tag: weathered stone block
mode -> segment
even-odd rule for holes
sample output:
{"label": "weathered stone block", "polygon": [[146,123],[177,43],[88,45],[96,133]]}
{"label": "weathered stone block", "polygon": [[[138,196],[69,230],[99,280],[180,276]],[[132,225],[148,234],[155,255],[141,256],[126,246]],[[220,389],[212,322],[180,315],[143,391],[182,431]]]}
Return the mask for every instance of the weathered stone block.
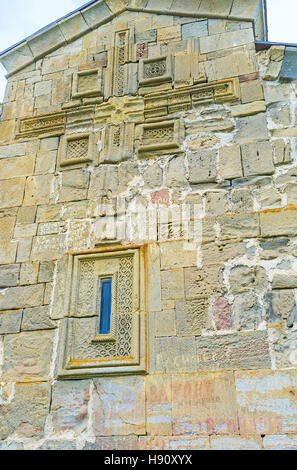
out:
{"label": "weathered stone block", "polygon": [[261,175],[274,173],[274,169],[272,148],[271,144],[265,141],[261,142],[246,144],[241,147],[244,176]]}
{"label": "weathered stone block", "polygon": [[225,372],[223,373],[213,373],[178,375],[172,376],[172,408],[173,430],[173,435],[195,434],[199,435],[224,434],[235,434],[238,432],[237,411],[235,392],[235,385],[232,373]]}
{"label": "weathered stone block", "polygon": [[34,171],[35,161],[35,155],[28,155],[21,157],[15,157],[3,159],[0,159],[0,171],[1,179],[5,180],[14,178],[18,177],[29,176],[33,175]]}
{"label": "weathered stone block", "polygon": [[240,178],[243,176],[240,147],[239,145],[233,145],[226,147],[222,147],[219,154],[220,158],[220,174],[223,179],[229,179]]}
{"label": "weathered stone block", "polygon": [[275,274],[273,277],[272,284],[272,288],[275,289],[292,289],[297,288],[297,276],[294,272],[289,274]]}
{"label": "weathered stone block", "polygon": [[295,397],[296,393],[296,375],[295,371],[265,371],[235,372],[235,376],[237,396],[239,419],[240,433],[245,434],[271,434],[296,433],[296,417],[297,409]]}
{"label": "weathered stone block", "polygon": [[199,151],[189,155],[188,159],[189,161],[189,180],[190,184],[194,184],[214,182],[216,181],[217,175],[216,161],[217,157],[217,151],[213,150],[205,150],[203,151]]}
{"label": "weathered stone block", "polygon": [[200,39],[200,50],[202,54],[208,54],[208,53],[224,49],[229,49],[233,47],[240,46],[247,44],[254,41],[254,35],[252,29],[245,29],[243,30],[226,32],[211,36],[205,36]]}
{"label": "weathered stone block", "polygon": [[66,234],[59,234],[57,235],[40,236],[34,237],[33,242],[31,256],[32,261],[39,261],[54,260],[63,256],[66,251]]}
{"label": "weathered stone block", "polygon": [[232,107],[232,116],[235,117],[241,117],[253,115],[266,111],[266,106],[264,101],[254,101],[254,102],[246,104],[238,105]]}
{"label": "weathered stone block", "polygon": [[202,297],[195,300],[186,301],[182,300],[178,300],[175,302],[176,308],[176,316],[177,336],[196,336],[201,335],[203,329],[207,329],[210,325],[209,310],[209,299],[206,297]]}
{"label": "weathered stone block", "polygon": [[30,285],[37,284],[38,275],[39,271],[39,263],[37,262],[32,263],[28,262],[26,263],[22,263],[20,273],[20,285]]}
{"label": "weathered stone block", "polygon": [[223,436],[219,437],[213,436],[210,439],[210,446],[212,450],[262,450],[262,444],[260,436],[235,436],[237,437],[229,436]]}
{"label": "weathered stone block", "polygon": [[8,311],[5,311],[0,313],[0,334],[9,334],[18,333],[20,330],[22,318],[23,311],[21,310],[12,310]]}
{"label": "weathered stone block", "polygon": [[297,79],[296,58],[296,51],[294,47],[286,47],[285,50],[284,60],[283,60],[281,69],[280,74],[280,78],[295,80]]}
{"label": "weathered stone block", "polygon": [[196,450],[209,450],[209,443],[208,438],[187,436],[173,436],[161,437],[139,437],[139,450],[160,450],[165,451],[169,450],[173,451]]}
{"label": "weathered stone block", "polygon": [[273,188],[260,188],[256,193],[257,199],[263,209],[272,208],[276,208],[281,206],[281,197],[280,192]]}
{"label": "weathered stone block", "polygon": [[24,310],[22,322],[22,328],[21,326],[22,331],[29,331],[40,330],[53,329],[57,327],[56,322],[52,321],[50,318],[49,306],[42,306],[38,307],[28,308]]}
{"label": "weathered stone block", "polygon": [[241,213],[252,212],[254,209],[254,200],[251,191],[247,189],[236,189],[232,191],[231,196],[232,208],[232,212]]}
{"label": "weathered stone block", "polygon": [[292,328],[297,321],[297,308],[296,304],[295,293],[293,289],[283,289],[279,290],[277,289],[267,294],[268,311],[267,312],[267,319],[270,326],[278,326],[283,324],[290,328]]}
{"label": "weathered stone block", "polygon": [[208,35],[208,22],[206,21],[197,21],[199,22],[187,23],[182,25],[182,40],[186,40],[199,37],[206,36]]}
{"label": "weathered stone block", "polygon": [[13,265],[4,265],[0,266],[0,288],[10,287],[14,287],[18,285],[20,268],[19,264],[15,264]]}
{"label": "weathered stone block", "polygon": [[25,206],[40,205],[49,203],[51,197],[51,193],[54,181],[53,175],[41,175],[39,176],[33,176],[28,178],[26,182],[26,187],[25,191],[24,204]]}
{"label": "weathered stone block", "polygon": [[93,425],[95,435],[99,436],[124,435],[142,435],[146,433],[145,418],[145,378],[141,377],[120,377],[116,378],[94,379],[95,389],[93,393],[94,409]]}
{"label": "weathered stone block", "polygon": [[269,136],[267,127],[266,116],[264,113],[262,113],[252,116],[239,118],[237,122],[237,131],[235,137],[235,143],[244,144],[253,141],[261,141],[268,140]]}
{"label": "weathered stone block", "polygon": [[171,416],[172,408],[172,380],[170,375],[150,375],[147,380],[147,392],[146,396],[147,410],[147,431],[149,435],[155,436],[166,436],[172,434],[172,420]]}
{"label": "weathered stone block", "polygon": [[265,212],[260,214],[261,231],[262,237],[267,237],[287,235],[295,235],[297,231],[297,210],[293,207],[286,210],[273,210]]}
{"label": "weathered stone block", "polygon": [[0,412],[0,438],[5,440],[8,436],[16,434],[16,437],[42,439],[46,418],[49,412],[51,391],[49,383],[31,384],[25,384],[17,383],[15,386],[15,393],[13,401],[6,406],[3,406]]}
{"label": "weathered stone block", "polygon": [[173,310],[166,310],[161,312],[157,312],[155,315],[155,333],[157,337],[161,337],[162,336],[166,337],[171,336],[175,336],[176,334],[176,326],[175,311]]}
{"label": "weathered stone block", "polygon": [[176,41],[181,40],[181,25],[176,25],[174,26],[170,26],[161,28],[157,30],[157,38],[158,42],[164,42],[166,43],[171,41],[174,40]]}
{"label": "weathered stone block", "polygon": [[267,333],[266,331],[255,331],[236,334],[207,337],[200,337],[196,339],[197,349],[197,358],[198,370],[225,370],[248,369],[265,369],[271,366]]}
{"label": "weathered stone block", "polygon": [[229,281],[230,285],[230,289],[232,293],[237,293],[246,291],[249,289],[265,290],[268,285],[268,278],[265,270],[262,266],[251,267],[243,265],[239,265],[232,268],[230,272]]}
{"label": "weathered stone block", "polygon": [[259,298],[255,293],[251,292],[248,292],[240,294],[234,296],[233,306],[232,308],[234,320],[234,325],[240,330],[244,330],[257,329],[260,324],[262,320],[262,309],[259,303]]}
{"label": "weathered stone block", "polygon": [[88,428],[88,405],[90,398],[90,380],[82,380],[80,381],[58,382],[53,386],[51,412],[55,432],[68,431],[72,431],[75,435],[79,435]]}
{"label": "weathered stone block", "polygon": [[50,359],[53,351],[54,332],[50,331],[37,332],[9,335],[5,337],[4,348],[4,353],[5,363],[3,369],[3,379],[6,380],[30,382],[31,381],[44,381],[48,380],[51,363]]}
{"label": "weathered stone block", "polygon": [[101,437],[96,439],[94,443],[88,442],[84,446],[83,450],[94,451],[100,450],[109,451],[128,451],[138,450],[138,440],[137,436],[112,436],[108,437]]}
{"label": "weathered stone block", "polygon": [[251,80],[243,82],[240,86],[241,90],[241,95],[242,103],[248,103],[256,101],[260,101],[264,99],[264,95],[262,86],[259,80]]}
{"label": "weathered stone block", "polygon": [[21,225],[24,224],[32,224],[35,222],[36,210],[37,210],[36,206],[33,206],[29,207],[20,207],[18,211],[17,220],[17,224]]}
{"label": "weathered stone block", "polygon": [[162,271],[161,274],[162,298],[162,300],[168,300],[173,299],[171,300],[182,298],[184,297],[184,280],[183,269],[179,268],[180,269],[176,269],[168,271]]}
{"label": "weathered stone block", "polygon": [[171,241],[160,244],[161,264],[161,269],[165,270],[178,268],[191,266],[195,266],[197,261],[197,254],[195,249],[191,250],[189,244],[183,241]]}
{"label": "weathered stone block", "polygon": [[263,441],[263,445],[264,449],[269,450],[296,450],[297,448],[297,436],[295,435],[273,435],[269,436],[264,436]]}
{"label": "weathered stone block", "polygon": [[216,264],[219,259],[223,263],[235,258],[240,257],[244,255],[246,251],[245,244],[244,242],[239,242],[236,240],[229,241],[223,241],[216,243],[208,243],[202,246],[202,263],[212,264]]}
{"label": "weathered stone block", "polygon": [[42,305],[43,301],[44,289],[43,283],[38,285],[30,286],[13,287],[4,289],[0,291],[0,310],[18,309],[21,308],[32,307]]}
{"label": "weathered stone block", "polygon": [[209,296],[216,292],[220,292],[222,285],[221,286],[222,281],[220,272],[221,270],[221,265],[212,265],[210,266],[204,266],[203,269],[191,268],[185,268],[185,293],[186,299],[192,299]]}
{"label": "weathered stone block", "polygon": [[19,206],[22,204],[24,192],[25,178],[13,178],[8,180],[4,180],[0,182],[0,208],[6,208]]}
{"label": "weathered stone block", "polygon": [[169,338],[156,338],[154,346],[156,366],[156,371],[165,373],[172,372],[192,372],[197,370],[196,360],[195,337],[186,337],[182,338],[174,337]]}
{"label": "weathered stone block", "polygon": [[215,301],[213,306],[215,325],[217,330],[228,330],[232,328],[232,322],[230,306],[227,298],[223,297],[218,297]]}
{"label": "weathered stone block", "polygon": [[207,192],[206,195],[206,212],[207,216],[211,216],[222,215],[228,212],[228,193],[224,191],[220,191],[215,192]]}
{"label": "weathered stone block", "polygon": [[55,266],[53,262],[49,261],[44,261],[46,262],[41,262],[39,268],[38,282],[41,283],[46,282],[50,282],[52,281],[54,276],[54,272]]}
{"label": "weathered stone block", "polygon": [[221,232],[220,233],[220,237],[222,240],[226,240],[234,238],[244,238],[255,237],[260,234],[260,229],[259,218],[258,214],[252,213],[248,214],[240,214],[221,217],[218,218],[218,222],[220,223]]}
{"label": "weathered stone block", "polygon": [[169,187],[183,187],[185,184],[185,173],[184,158],[183,156],[181,157],[175,157],[171,160],[170,161],[167,168],[167,177],[166,179],[168,188]]}

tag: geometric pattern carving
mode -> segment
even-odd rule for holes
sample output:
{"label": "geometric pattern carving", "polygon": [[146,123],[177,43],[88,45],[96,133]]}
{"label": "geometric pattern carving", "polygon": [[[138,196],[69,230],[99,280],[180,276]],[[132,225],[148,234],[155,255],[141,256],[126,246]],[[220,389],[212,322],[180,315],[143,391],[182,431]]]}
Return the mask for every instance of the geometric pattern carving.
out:
{"label": "geometric pattern carving", "polygon": [[19,121],[18,130],[16,136],[18,138],[32,137],[39,136],[62,135],[65,130],[66,116],[66,112],[60,112],[54,113],[44,114],[36,117],[24,118]]}
{"label": "geometric pattern carving", "polygon": [[140,130],[140,141],[138,147],[138,155],[142,157],[160,155],[164,155],[181,152],[181,144],[184,138],[184,128],[182,120],[171,120],[156,123],[146,124],[139,126]]}
{"label": "geometric pattern carving", "polygon": [[130,31],[126,30],[124,31],[116,32],[115,35],[114,63],[113,72],[113,95],[120,96],[124,95],[125,88],[125,84],[127,80],[126,73],[127,75],[127,67],[124,66],[129,60],[129,37]]}
{"label": "geometric pattern carving", "polygon": [[240,99],[240,87],[238,78],[232,78],[205,84],[206,83],[183,87],[182,89],[170,90],[162,91],[144,95],[145,119],[148,120],[169,115],[177,112],[190,110],[194,108],[196,104],[209,103],[223,103],[232,101],[236,101]]}
{"label": "geometric pattern carving", "polygon": [[160,56],[162,57],[157,57],[140,60],[139,65],[139,84],[142,86],[146,86],[157,85],[166,82],[170,82],[173,80],[172,71],[171,56]]}
{"label": "geometric pattern carving", "polygon": [[102,96],[102,77],[103,71],[101,67],[89,70],[84,70],[73,74],[72,98],[81,98],[91,96]]}
{"label": "geometric pattern carving", "polygon": [[67,160],[79,159],[85,158],[85,157],[88,153],[89,140],[88,136],[83,138],[79,138],[74,140],[70,140],[68,141],[67,150],[65,158]]}
{"label": "geometric pattern carving", "polygon": [[[146,363],[145,338],[145,322],[143,298],[144,288],[143,264],[139,248],[127,249],[120,248],[112,252],[102,252],[85,255],[74,255],[69,258],[70,286],[69,301],[65,300],[65,305],[69,305],[68,311],[66,311],[60,340],[59,359],[59,376],[62,378],[134,372],[144,372]],[[109,334],[99,335],[101,294],[100,293],[101,279],[111,278],[112,287],[111,314],[111,326]]]}
{"label": "geometric pattern carving", "polygon": [[112,125],[105,128],[103,135],[103,149],[104,149],[102,162],[106,163],[117,163],[121,161],[129,159],[133,156],[134,140],[134,123],[122,123],[118,125]]}
{"label": "geometric pattern carving", "polygon": [[64,136],[61,140],[58,155],[58,167],[60,170],[67,167],[67,169],[72,168],[78,168],[87,165],[96,160],[96,153],[94,147],[94,135],[90,132],[86,133],[80,134],[72,134]]}

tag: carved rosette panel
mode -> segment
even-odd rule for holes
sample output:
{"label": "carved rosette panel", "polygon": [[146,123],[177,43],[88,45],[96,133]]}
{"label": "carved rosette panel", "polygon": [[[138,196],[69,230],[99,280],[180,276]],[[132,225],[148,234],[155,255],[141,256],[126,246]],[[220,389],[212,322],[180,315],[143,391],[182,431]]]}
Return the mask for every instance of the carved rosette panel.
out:
{"label": "carved rosette panel", "polygon": [[166,82],[173,82],[172,68],[171,57],[169,56],[162,56],[158,57],[140,60],[139,65],[139,82],[140,86],[148,86],[157,85]]}
{"label": "carved rosette panel", "polygon": [[104,135],[103,140],[103,159],[104,163],[116,163],[132,158],[134,149],[134,127],[135,127],[133,123],[122,123],[118,125],[112,125],[105,128],[103,135]]}
{"label": "carved rosette panel", "polygon": [[[63,320],[63,332],[60,341],[60,365],[59,376],[64,377],[91,375],[100,375],[106,373],[116,373],[121,370],[125,372],[131,370],[144,371],[146,358],[145,349],[145,343],[141,345],[141,339],[145,333],[144,322],[144,317],[140,310],[142,303],[140,299],[144,289],[140,290],[140,284],[144,278],[142,271],[143,267],[138,249],[130,249],[122,251],[116,251],[108,254],[103,253],[72,256],[72,271],[71,288],[68,316]],[[100,311],[100,279],[107,277],[112,279],[111,324],[111,331],[109,335],[99,335]]]}
{"label": "carved rosette panel", "polygon": [[181,144],[184,138],[184,128],[183,123],[179,120],[172,120],[166,121],[141,125],[138,130],[139,133],[138,156],[143,157],[158,155],[163,155],[181,152]]}

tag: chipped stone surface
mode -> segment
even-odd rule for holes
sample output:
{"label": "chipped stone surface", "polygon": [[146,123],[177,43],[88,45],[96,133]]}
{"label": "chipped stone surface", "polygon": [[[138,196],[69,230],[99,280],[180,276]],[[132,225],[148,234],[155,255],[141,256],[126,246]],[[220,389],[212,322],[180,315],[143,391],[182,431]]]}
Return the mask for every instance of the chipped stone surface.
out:
{"label": "chipped stone surface", "polygon": [[94,421],[94,431],[96,436],[127,435],[141,435],[145,434],[145,379],[142,377],[121,377],[119,378],[103,378],[94,380],[95,388],[93,394],[93,398],[95,406]]}
{"label": "chipped stone surface", "polygon": [[58,431],[72,431],[77,435],[86,430],[88,423],[88,403],[90,399],[90,381],[86,380],[84,381],[78,381],[58,382],[53,387],[52,403],[51,410],[54,429]]}
{"label": "chipped stone surface", "polygon": [[[98,0],[47,28],[0,56],[8,74],[7,89],[0,110],[0,449],[84,450],[166,450],[296,448],[295,380],[297,363],[297,273],[296,66],[296,50],[282,45],[259,51],[255,41],[264,39],[263,11],[260,0]],[[112,278],[110,335],[101,335],[103,312],[102,280]],[[133,269],[119,252],[128,250],[138,255]]]}
{"label": "chipped stone surface", "polygon": [[198,370],[224,370],[247,369],[256,369],[269,368],[271,365],[271,360],[269,354],[269,349],[267,333],[262,331],[256,331],[254,332],[244,332],[246,333],[209,337],[202,337],[196,338],[197,350],[197,356]]}
{"label": "chipped stone surface", "polygon": [[172,407],[173,431],[175,435],[196,434],[209,435],[214,433],[221,434],[227,433],[232,434],[238,432],[234,379],[232,373],[226,373],[187,375],[178,375],[173,376],[172,391]]}
{"label": "chipped stone surface", "polygon": [[3,369],[3,379],[11,381],[45,381],[49,379],[50,367],[51,365],[48,359],[51,355],[53,351],[53,345],[54,335],[52,331],[43,331],[42,333],[38,332],[25,332],[25,333],[9,335],[5,336],[4,347],[4,357],[5,361]]}

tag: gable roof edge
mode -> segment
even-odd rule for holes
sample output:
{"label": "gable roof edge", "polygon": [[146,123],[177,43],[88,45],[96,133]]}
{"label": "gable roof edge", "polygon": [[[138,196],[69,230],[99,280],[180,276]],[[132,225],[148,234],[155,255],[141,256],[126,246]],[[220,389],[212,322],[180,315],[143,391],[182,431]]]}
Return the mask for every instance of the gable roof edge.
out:
{"label": "gable roof edge", "polygon": [[[24,40],[0,53],[0,62],[6,68],[8,78],[49,54],[81,37],[91,31],[110,21],[117,16],[126,11],[131,11],[147,13],[198,18],[213,18],[252,22],[254,26],[262,15],[264,19],[264,0],[226,0],[223,4],[217,0],[213,0],[207,6],[208,0],[189,0],[188,6],[184,0],[172,0],[171,8],[156,8],[154,0],[116,0],[92,0],[66,15],[41,29]],[[261,32],[256,39],[263,39]],[[218,8],[214,8],[214,3],[218,3]]]}

